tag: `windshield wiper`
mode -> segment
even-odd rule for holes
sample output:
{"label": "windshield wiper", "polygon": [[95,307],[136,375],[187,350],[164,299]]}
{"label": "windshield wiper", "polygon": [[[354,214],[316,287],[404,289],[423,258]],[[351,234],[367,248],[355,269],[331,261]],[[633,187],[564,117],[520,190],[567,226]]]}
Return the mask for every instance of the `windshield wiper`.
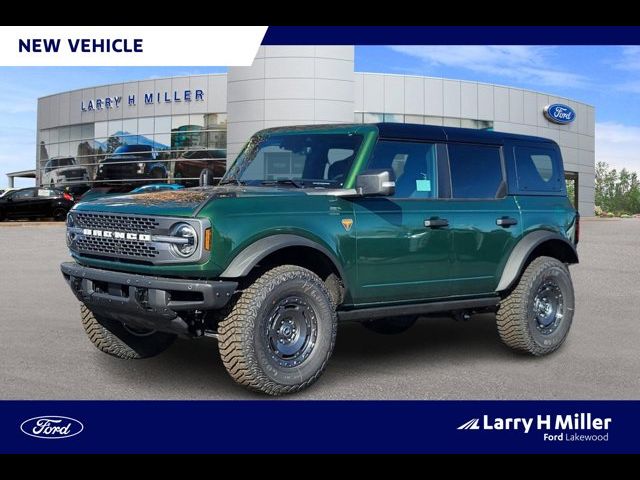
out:
{"label": "windshield wiper", "polygon": [[296,187],[297,188],[304,188],[304,182],[302,182],[292,179],[278,179],[276,180],[266,180],[261,182],[262,185],[292,185]]}

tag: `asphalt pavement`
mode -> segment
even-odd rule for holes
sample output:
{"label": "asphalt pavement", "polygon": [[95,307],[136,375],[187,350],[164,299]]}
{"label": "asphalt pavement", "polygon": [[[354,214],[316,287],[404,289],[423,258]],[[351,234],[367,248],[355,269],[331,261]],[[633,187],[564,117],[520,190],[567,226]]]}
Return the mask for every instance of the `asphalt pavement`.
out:
{"label": "asphalt pavement", "polygon": [[[397,336],[379,336],[356,324],[344,324],[339,327],[336,349],[324,375],[313,387],[291,398],[306,399],[640,399],[640,297],[637,292],[640,281],[640,219],[610,220],[583,220],[579,250],[581,263],[571,268],[576,294],[576,310],[570,338],[558,352],[545,358],[532,358],[516,354],[500,344],[493,315],[475,316],[467,322],[443,318],[422,320],[409,331]],[[79,305],[60,275],[59,263],[68,259],[62,224],[0,224],[0,399],[265,399],[234,384],[222,367],[215,340],[178,340],[166,353],[152,359],[131,362],[112,358],[96,350],[86,337],[79,320]]]}

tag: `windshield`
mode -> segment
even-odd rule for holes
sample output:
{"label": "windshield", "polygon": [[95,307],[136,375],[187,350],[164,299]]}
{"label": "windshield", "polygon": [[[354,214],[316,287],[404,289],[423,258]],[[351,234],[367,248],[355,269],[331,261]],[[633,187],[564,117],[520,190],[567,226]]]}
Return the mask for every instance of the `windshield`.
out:
{"label": "windshield", "polygon": [[301,132],[293,134],[258,134],[251,139],[221,183],[236,182],[249,185],[260,185],[278,183],[285,185],[312,187],[342,187],[364,138],[360,135],[341,133],[315,133]]}
{"label": "windshield", "polygon": [[151,146],[145,145],[123,145],[116,148],[112,156],[130,156],[128,155],[144,158],[153,159],[152,150]]}
{"label": "windshield", "polygon": [[75,166],[75,160],[72,158],[60,158],[58,162],[58,166],[62,167],[67,166]]}

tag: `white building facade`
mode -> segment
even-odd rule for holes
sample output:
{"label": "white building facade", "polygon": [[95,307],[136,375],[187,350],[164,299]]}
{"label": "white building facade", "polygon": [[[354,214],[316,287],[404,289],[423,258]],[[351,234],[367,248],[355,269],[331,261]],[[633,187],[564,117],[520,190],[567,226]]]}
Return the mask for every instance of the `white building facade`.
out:
{"label": "white building facade", "polygon": [[[566,98],[511,87],[439,78],[354,72],[354,46],[262,46],[252,66],[229,68],[229,73],[168,78],[121,83],[67,92],[40,98],[38,102],[37,183],[41,181],[44,168],[51,159],[72,157],[93,176],[101,160],[121,145],[147,145],[158,159],[172,165],[193,150],[227,149],[227,162],[232,161],[250,136],[260,129],[279,125],[369,122],[387,121],[486,129],[551,138],[561,146],[567,178],[574,183],[580,214],[591,217],[594,208],[595,110],[592,106]],[[554,104],[568,105],[575,113],[573,121],[566,124],[553,123],[544,114],[545,107]]]}

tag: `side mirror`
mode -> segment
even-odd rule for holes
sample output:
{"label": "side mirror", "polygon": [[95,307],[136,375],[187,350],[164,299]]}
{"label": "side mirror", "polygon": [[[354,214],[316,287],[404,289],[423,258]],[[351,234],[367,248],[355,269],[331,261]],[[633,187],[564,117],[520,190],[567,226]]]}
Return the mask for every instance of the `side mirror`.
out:
{"label": "side mirror", "polygon": [[356,189],[359,195],[366,196],[392,196],[395,192],[395,176],[392,170],[388,169],[382,169],[378,170],[367,170],[363,172],[356,177]]}

